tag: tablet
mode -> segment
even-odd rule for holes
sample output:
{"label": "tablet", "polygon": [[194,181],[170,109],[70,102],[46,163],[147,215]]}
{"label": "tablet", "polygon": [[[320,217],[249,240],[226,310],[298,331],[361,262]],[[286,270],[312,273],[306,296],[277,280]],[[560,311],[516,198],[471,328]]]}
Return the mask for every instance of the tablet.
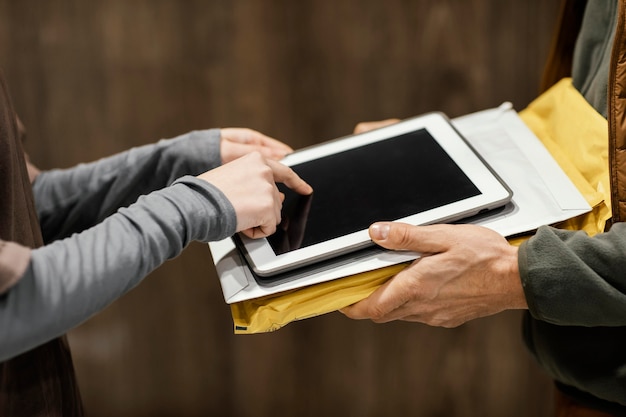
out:
{"label": "tablet", "polygon": [[310,196],[301,196],[280,184],[279,188],[285,195],[280,223],[275,233],[267,238],[251,239],[240,233],[234,239],[250,267],[260,277],[269,277],[346,254],[372,245],[367,228],[376,221],[398,221],[416,225],[451,222],[502,206],[511,200],[512,192],[459,133],[443,113],[433,112],[378,129],[337,139],[297,151],[280,161],[289,166],[314,188]]}

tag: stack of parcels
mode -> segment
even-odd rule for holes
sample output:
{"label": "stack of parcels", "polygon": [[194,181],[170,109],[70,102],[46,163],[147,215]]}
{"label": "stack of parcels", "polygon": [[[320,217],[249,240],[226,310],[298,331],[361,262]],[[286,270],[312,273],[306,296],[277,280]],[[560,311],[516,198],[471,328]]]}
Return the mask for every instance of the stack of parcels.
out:
{"label": "stack of parcels", "polygon": [[[610,215],[607,139],[607,121],[591,107],[571,84],[571,78],[562,80],[518,114],[510,103],[454,119],[452,123],[513,191],[513,200],[495,214],[469,221],[494,230],[508,238],[511,244],[518,245],[540,226],[547,225],[574,230],[583,230],[590,235],[602,232]],[[270,286],[258,282],[230,238],[209,244],[226,302],[231,306],[235,333],[244,334],[274,331],[293,321],[333,312],[365,298],[385,282],[408,265],[419,255],[388,251],[367,255],[354,262],[292,272],[292,278]]]}

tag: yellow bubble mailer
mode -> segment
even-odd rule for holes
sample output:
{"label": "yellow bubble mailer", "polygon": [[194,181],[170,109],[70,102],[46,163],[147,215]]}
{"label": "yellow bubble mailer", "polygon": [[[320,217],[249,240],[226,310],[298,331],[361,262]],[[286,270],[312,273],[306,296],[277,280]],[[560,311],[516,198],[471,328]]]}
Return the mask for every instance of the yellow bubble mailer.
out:
{"label": "yellow bubble mailer", "polygon": [[611,218],[610,183],[608,168],[608,127],[607,120],[595,110],[573,86],[570,78],[565,78],[532,102],[519,114],[523,121],[536,135],[582,194],[593,209],[589,214],[579,216],[557,225],[561,228],[573,230],[585,230],[590,236],[603,231],[607,220]]}
{"label": "yellow bubble mailer", "polygon": [[[559,224],[558,227],[574,230],[584,230],[591,235],[604,231],[605,222],[610,218],[610,192],[608,172],[608,132],[607,121],[593,109],[573,86],[570,78],[562,80],[531,103],[519,115],[525,123],[544,144],[553,157],[592,207],[592,211]],[[248,334],[274,331],[291,322],[324,314],[338,310],[365,298],[398,272],[407,267],[408,263],[404,263],[264,297],[233,303],[231,307],[235,333]],[[510,239],[511,244],[519,245],[527,236]]]}

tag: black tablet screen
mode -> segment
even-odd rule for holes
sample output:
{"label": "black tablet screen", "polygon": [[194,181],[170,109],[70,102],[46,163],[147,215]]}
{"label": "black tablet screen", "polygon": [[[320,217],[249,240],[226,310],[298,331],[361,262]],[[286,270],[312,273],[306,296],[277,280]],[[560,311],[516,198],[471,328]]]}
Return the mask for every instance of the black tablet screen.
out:
{"label": "black tablet screen", "polygon": [[434,139],[425,128],[417,131],[299,164],[291,167],[315,189],[311,196],[300,196],[281,184],[279,188],[286,196],[283,206],[281,223],[276,233],[267,238],[272,248],[277,255],[365,229],[373,222],[395,220],[480,194],[477,188]]}

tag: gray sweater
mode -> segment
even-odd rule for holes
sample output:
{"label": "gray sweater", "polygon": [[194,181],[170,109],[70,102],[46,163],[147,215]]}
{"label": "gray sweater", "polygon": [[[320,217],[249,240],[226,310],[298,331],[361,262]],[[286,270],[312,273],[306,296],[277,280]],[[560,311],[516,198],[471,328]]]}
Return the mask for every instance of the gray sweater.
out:
{"label": "gray sweater", "polygon": [[176,257],[192,240],[207,241],[218,240],[233,234],[237,225],[233,206],[218,189],[194,176],[220,165],[219,130],[196,131],[179,137],[132,149],[126,152],[88,164],[82,164],[70,169],[42,172],[35,181],[33,190],[46,246],[33,250],[29,267],[19,282],[0,298],[0,362],[61,335],[88,318],[137,285],[147,274],[167,260]]}

